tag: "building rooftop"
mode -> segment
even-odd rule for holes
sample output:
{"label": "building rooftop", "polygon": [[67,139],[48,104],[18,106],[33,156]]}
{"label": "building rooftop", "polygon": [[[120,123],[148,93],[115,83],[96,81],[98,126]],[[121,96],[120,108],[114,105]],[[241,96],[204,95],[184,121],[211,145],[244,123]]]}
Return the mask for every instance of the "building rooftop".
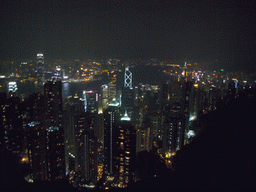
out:
{"label": "building rooftop", "polygon": [[119,106],[119,104],[116,100],[115,98],[114,98],[109,105],[110,106]]}

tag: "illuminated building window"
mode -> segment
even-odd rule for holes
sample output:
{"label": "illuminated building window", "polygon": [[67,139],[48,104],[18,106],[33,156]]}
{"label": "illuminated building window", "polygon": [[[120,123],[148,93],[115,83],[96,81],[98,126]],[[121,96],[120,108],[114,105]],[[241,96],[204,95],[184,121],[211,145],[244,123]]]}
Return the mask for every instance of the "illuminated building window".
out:
{"label": "illuminated building window", "polygon": [[124,167],[122,166],[120,166],[120,168],[119,172],[122,173],[124,172]]}

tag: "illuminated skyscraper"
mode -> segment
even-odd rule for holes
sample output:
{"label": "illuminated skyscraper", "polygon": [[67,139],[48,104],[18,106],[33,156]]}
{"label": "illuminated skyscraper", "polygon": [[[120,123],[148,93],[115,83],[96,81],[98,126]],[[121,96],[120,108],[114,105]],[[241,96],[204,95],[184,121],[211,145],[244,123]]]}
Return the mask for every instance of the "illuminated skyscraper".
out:
{"label": "illuminated skyscraper", "polygon": [[182,123],[181,118],[177,116],[178,117],[167,117],[164,123],[163,140],[163,151],[165,156],[171,156],[168,154],[172,154],[179,150],[183,144],[182,139]]}
{"label": "illuminated skyscraper", "polygon": [[85,92],[86,96],[87,106],[87,111],[91,113],[97,113],[98,111],[98,105],[99,97],[97,91],[89,90]]}
{"label": "illuminated skyscraper", "polygon": [[38,53],[37,56],[37,69],[36,69],[38,81],[39,83],[39,85],[43,85],[43,84],[45,80],[45,76],[44,69],[45,71],[44,59],[44,55],[42,53]]}
{"label": "illuminated skyscraper", "polygon": [[97,117],[93,115],[88,113],[78,115],[74,116],[74,122],[75,126],[74,130],[75,134],[75,152],[74,154],[70,154],[71,158],[74,158],[75,166],[74,164],[75,171],[78,177],[79,182],[87,181],[91,181],[95,184],[96,183],[97,175],[97,140],[95,136],[94,126],[96,118]]}
{"label": "illuminated skyscraper", "polygon": [[128,87],[124,87],[122,91],[122,98],[121,105],[122,109],[129,110],[131,110],[133,107],[134,98],[133,100],[134,93],[133,95],[133,89],[132,89]]}
{"label": "illuminated skyscraper", "polygon": [[46,140],[47,131],[43,129],[43,124],[39,122],[35,121],[31,121],[33,122],[28,123],[27,131],[27,135],[26,135],[28,143],[28,155],[29,163],[32,169],[31,178],[32,178],[34,182],[47,180],[50,173],[49,170],[48,163],[46,160],[47,158],[46,153],[47,155]]}
{"label": "illuminated skyscraper", "polygon": [[23,129],[26,130],[26,134],[24,137],[24,142],[26,146],[25,154],[23,154],[23,159],[28,162],[31,167],[32,172],[30,173],[30,177],[34,182],[48,180],[49,173],[48,171],[49,169],[47,160],[47,151],[46,144],[47,140],[46,135],[47,137],[47,131],[44,126],[45,118],[44,120],[45,110],[45,104],[44,95],[40,93],[34,93],[23,103],[25,110],[22,115],[23,125]]}
{"label": "illuminated skyscraper", "polygon": [[118,131],[117,148],[115,149],[118,153],[116,157],[116,162],[117,164],[115,166],[117,170],[118,176],[118,186],[121,187],[125,187],[130,183],[134,181],[135,181],[135,168],[136,148],[136,131],[134,127],[132,125],[130,119],[127,115],[127,112],[121,119],[121,121],[118,126]]}
{"label": "illuminated skyscraper", "polygon": [[191,94],[192,86],[193,86],[192,82],[188,81],[189,82],[183,82],[182,87],[182,94],[180,115],[181,119],[181,132],[180,130],[181,145],[184,145],[186,142],[186,134],[189,130],[189,116],[191,109],[192,102],[191,99],[192,92]]}
{"label": "illuminated skyscraper", "polygon": [[65,174],[64,155],[64,132],[62,124],[62,83],[59,81],[55,82],[49,81],[44,85],[45,105],[45,113],[44,118],[45,116],[44,127],[47,132],[46,137],[46,147],[47,149],[46,154],[48,165],[48,180],[54,180],[58,178],[62,178]]}
{"label": "illuminated skyscraper", "polygon": [[16,92],[18,88],[17,87],[17,83],[13,81],[11,82],[9,82],[8,85],[8,95],[12,96],[11,97],[15,95],[15,91]]}
{"label": "illuminated skyscraper", "polygon": [[61,127],[62,113],[62,85],[61,81],[55,81],[57,82],[52,81],[48,81],[44,86],[44,93],[46,101],[46,106],[47,110],[46,115],[46,123],[48,127],[53,126]]}
{"label": "illuminated skyscraper", "polygon": [[124,83],[124,87],[127,87],[132,88],[132,73],[133,72],[129,71],[129,67],[126,67],[125,70]]}
{"label": "illuminated skyscraper", "polygon": [[122,109],[127,110],[128,110],[129,115],[130,114],[133,107],[134,97],[132,83],[132,73],[133,72],[129,71],[129,67],[127,67],[125,68],[124,79],[124,86],[122,92],[122,99],[121,105]]}
{"label": "illuminated skyscraper", "polygon": [[114,173],[114,167],[117,154],[117,150],[115,150],[117,146],[118,124],[119,119],[120,121],[119,110],[119,104],[114,98],[113,100],[109,105],[109,106],[104,112],[104,142],[105,154],[105,158],[104,173],[109,175],[113,175]]}
{"label": "illuminated skyscraper", "polygon": [[17,91],[17,86],[16,82],[9,82],[8,85],[8,90],[9,92],[13,92],[13,93]]}
{"label": "illuminated skyscraper", "polygon": [[16,97],[11,97],[9,98],[3,98],[5,102],[1,103],[1,112],[2,114],[0,127],[1,125],[1,132],[3,129],[3,135],[1,135],[1,139],[3,142],[3,146],[4,146],[8,149],[17,154],[20,154],[22,145],[22,122],[21,115],[20,102],[20,98]]}
{"label": "illuminated skyscraper", "polygon": [[107,84],[105,84],[101,86],[102,92],[102,97],[101,95],[102,103],[102,107],[104,111],[108,106],[109,91],[109,88]]}
{"label": "illuminated skyscraper", "polygon": [[87,91],[83,90],[83,96],[84,108],[84,112],[88,111],[87,110],[87,101],[86,92]]}
{"label": "illuminated skyscraper", "polygon": [[37,56],[37,67],[38,71],[43,71],[44,69],[44,58],[43,53],[38,53]]}
{"label": "illuminated skyscraper", "polygon": [[109,96],[108,98],[110,103],[114,97],[115,99],[116,97],[116,74],[111,74],[109,77],[109,81],[108,85],[109,89]]}

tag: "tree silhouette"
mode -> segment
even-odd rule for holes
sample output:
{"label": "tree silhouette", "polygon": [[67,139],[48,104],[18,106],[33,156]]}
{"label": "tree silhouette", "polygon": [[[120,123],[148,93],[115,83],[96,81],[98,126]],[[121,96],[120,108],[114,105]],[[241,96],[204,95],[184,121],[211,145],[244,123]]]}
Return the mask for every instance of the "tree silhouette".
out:
{"label": "tree silhouette", "polygon": [[190,144],[183,146],[173,159],[172,163],[175,170],[175,182],[177,188],[190,189],[249,189],[254,187],[254,180],[255,144],[255,117],[256,111],[255,98],[249,99],[246,94],[240,96],[233,100],[226,106],[211,112],[205,118],[204,123],[204,127],[199,136],[193,139]]}

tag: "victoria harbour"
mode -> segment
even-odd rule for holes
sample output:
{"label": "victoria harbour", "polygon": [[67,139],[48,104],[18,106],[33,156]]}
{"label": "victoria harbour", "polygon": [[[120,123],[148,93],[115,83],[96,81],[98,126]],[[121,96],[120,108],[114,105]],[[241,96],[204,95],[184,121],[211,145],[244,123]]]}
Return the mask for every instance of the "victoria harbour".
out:
{"label": "victoria harbour", "polygon": [[133,191],[191,191],[195,190],[211,191],[246,189],[255,188],[255,168],[256,81],[255,1],[227,0],[181,0],[161,1],[157,0],[137,1],[98,0],[88,1],[82,0],[70,1],[62,0],[24,1],[2,0],[0,42],[0,191],[94,191],[98,192]]}

